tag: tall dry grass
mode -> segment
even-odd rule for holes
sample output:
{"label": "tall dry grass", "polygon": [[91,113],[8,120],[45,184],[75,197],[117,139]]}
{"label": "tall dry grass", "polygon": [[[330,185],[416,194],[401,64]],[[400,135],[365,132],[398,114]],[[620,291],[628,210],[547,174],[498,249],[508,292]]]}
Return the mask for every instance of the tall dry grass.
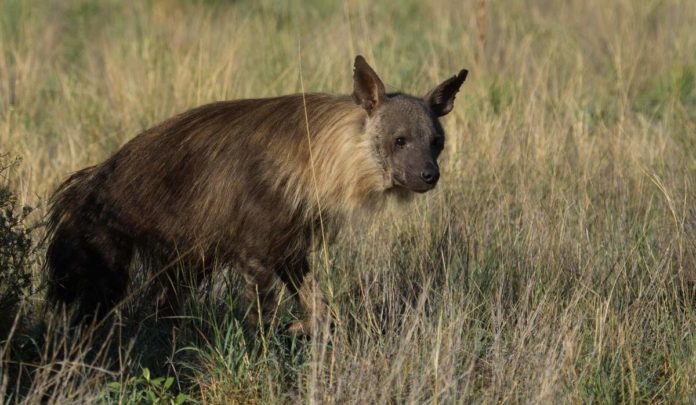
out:
{"label": "tall dry grass", "polygon": [[[37,206],[33,219],[40,222],[50,191],[73,170],[101,161],[138,132],[175,113],[212,100],[278,95],[300,91],[300,74],[307,90],[346,94],[351,88],[351,60],[362,52],[392,89],[420,94],[464,66],[472,72],[445,124],[448,135],[440,186],[408,209],[385,213],[380,221],[347,229],[329,251],[330,265],[315,259],[314,268],[339,317],[337,328],[309,341],[296,341],[273,329],[259,343],[248,339],[238,324],[236,295],[195,300],[175,329],[173,343],[162,351],[159,338],[120,339],[126,347],[136,341],[142,353],[125,362],[87,352],[69,357],[81,366],[67,376],[48,356],[26,367],[25,377],[36,381],[19,391],[28,401],[57,391],[70,392],[72,401],[139,401],[140,392],[157,391],[139,376],[139,365],[176,377],[175,388],[204,403],[304,401],[333,402],[692,402],[696,400],[696,206],[696,3],[688,0],[643,1],[549,0],[399,2],[235,2],[158,0],[148,2],[3,0],[0,4],[0,151],[24,158],[9,180],[22,202]],[[47,329],[39,335],[71,345],[78,340]],[[13,356],[5,350],[2,375],[7,381]],[[29,298],[27,312],[41,305],[41,294]],[[127,347],[111,348],[112,353],[130,353]]]}

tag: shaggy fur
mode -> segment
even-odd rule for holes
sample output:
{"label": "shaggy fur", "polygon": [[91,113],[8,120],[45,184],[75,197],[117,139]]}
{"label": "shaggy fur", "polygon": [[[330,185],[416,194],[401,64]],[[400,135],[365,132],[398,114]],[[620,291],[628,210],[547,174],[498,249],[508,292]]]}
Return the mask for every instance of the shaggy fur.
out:
{"label": "shaggy fur", "polygon": [[[54,301],[76,305],[81,316],[107,311],[123,299],[131,277],[128,270],[136,252],[155,271],[172,261],[183,260],[200,281],[209,276],[211,259],[243,274],[265,308],[275,305],[274,282],[278,277],[292,293],[299,293],[300,303],[310,312],[308,284],[303,281],[309,269],[307,255],[321,220],[336,225],[347,215],[364,207],[373,209],[390,190],[424,191],[422,182],[411,188],[405,174],[418,172],[426,159],[431,168],[436,166],[430,139],[444,136],[435,114],[437,98],[416,99],[405,96],[386,96],[378,77],[360,56],[355,63],[355,87],[353,97],[321,94],[292,95],[273,98],[218,102],[198,107],[172,118],[136,136],[103,163],[76,172],[57,189],[51,201],[47,266],[50,283],[49,295]],[[389,123],[409,123],[414,112],[400,107],[391,119],[386,106],[407,103],[421,120],[409,126],[427,125],[428,143],[413,148],[411,169],[395,165]],[[463,71],[453,85],[452,99],[467,74]]]}

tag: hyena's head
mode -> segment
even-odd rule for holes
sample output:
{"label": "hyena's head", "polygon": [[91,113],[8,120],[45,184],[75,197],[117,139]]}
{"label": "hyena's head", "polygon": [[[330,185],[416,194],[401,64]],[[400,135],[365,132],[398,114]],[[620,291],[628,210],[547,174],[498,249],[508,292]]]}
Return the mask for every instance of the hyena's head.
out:
{"label": "hyena's head", "polygon": [[437,159],[444,147],[445,135],[438,118],[452,111],[455,96],[467,75],[467,70],[462,70],[456,75],[437,86],[421,98],[398,93],[388,95],[381,80],[361,55],[357,56],[354,65],[354,85],[353,100],[367,111],[366,131],[375,141],[375,148],[388,177],[389,186],[403,188],[416,192],[425,192],[434,188],[440,176]]}

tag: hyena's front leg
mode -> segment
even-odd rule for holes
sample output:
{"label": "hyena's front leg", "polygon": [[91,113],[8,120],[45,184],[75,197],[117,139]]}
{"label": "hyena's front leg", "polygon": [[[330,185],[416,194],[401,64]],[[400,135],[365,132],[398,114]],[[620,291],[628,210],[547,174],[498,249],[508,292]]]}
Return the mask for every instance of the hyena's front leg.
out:
{"label": "hyena's front leg", "polygon": [[299,262],[284,266],[279,275],[281,279],[291,294],[295,296],[304,314],[304,319],[296,321],[290,324],[287,329],[289,332],[299,334],[310,334],[314,331],[316,327],[321,326],[330,319],[331,312],[327,301],[318,286],[315,279],[309,274],[309,264],[305,257]]}

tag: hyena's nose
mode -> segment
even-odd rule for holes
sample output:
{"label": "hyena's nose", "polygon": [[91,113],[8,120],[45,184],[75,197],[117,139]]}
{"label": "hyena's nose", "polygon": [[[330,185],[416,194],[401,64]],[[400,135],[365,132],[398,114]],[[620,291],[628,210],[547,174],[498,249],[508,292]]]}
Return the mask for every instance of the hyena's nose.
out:
{"label": "hyena's nose", "polygon": [[438,181],[439,177],[439,171],[436,167],[430,166],[421,172],[421,178],[428,184],[434,184]]}

